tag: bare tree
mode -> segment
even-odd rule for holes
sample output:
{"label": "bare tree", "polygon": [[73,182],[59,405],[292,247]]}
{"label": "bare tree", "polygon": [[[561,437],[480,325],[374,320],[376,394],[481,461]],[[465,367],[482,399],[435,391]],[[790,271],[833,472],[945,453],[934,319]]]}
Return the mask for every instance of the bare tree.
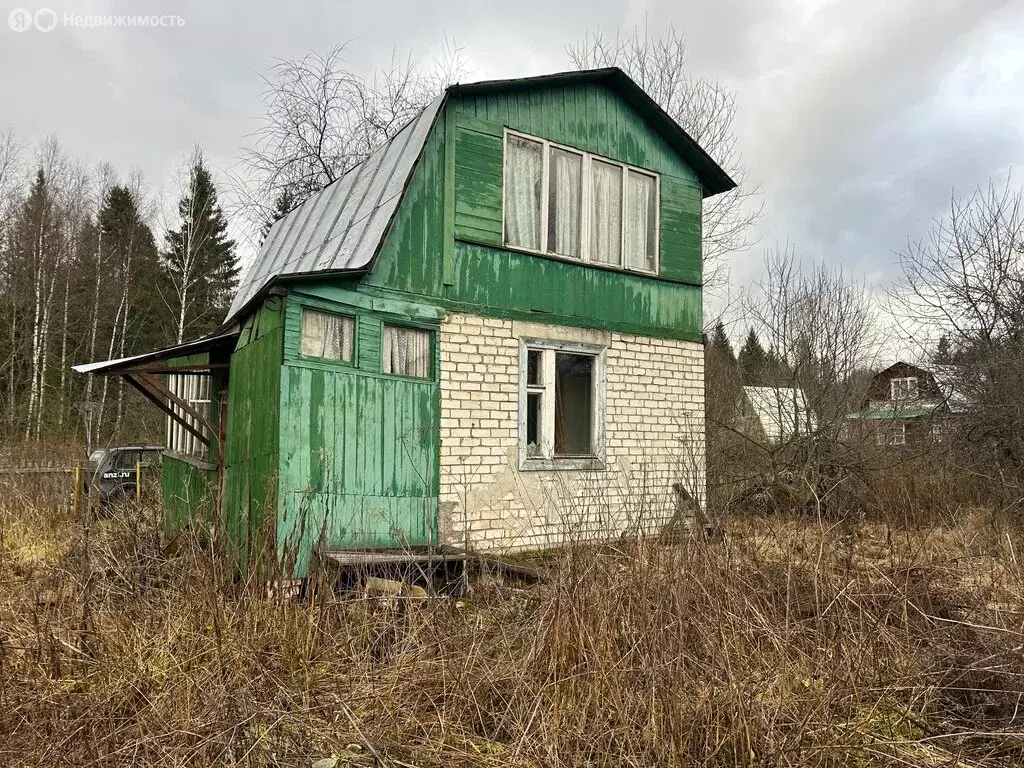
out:
{"label": "bare tree", "polygon": [[892,305],[906,335],[929,346],[944,336],[950,349],[949,383],[964,403],[962,438],[974,449],[983,471],[999,472],[1004,480],[1015,475],[1017,484],[1024,473],[1024,205],[1024,194],[1009,181],[1001,187],[991,184],[963,198],[952,197],[948,214],[936,223],[929,236],[909,244],[899,253],[903,276],[892,292]]}
{"label": "bare tree", "polygon": [[629,36],[607,37],[598,31],[567,48],[574,67],[585,69],[615,66],[620,67],[702,146],[738,182],[736,189],[709,199],[702,208],[702,230],[705,286],[720,287],[727,280],[728,256],[751,247],[753,226],[760,217],[763,205],[759,188],[751,182],[749,172],[742,160],[733,127],[736,111],[735,95],[721,83],[694,75],[689,71],[685,37],[670,27],[663,37],[655,38],[636,28]]}
{"label": "bare tree", "polygon": [[[717,508],[722,508],[722,499],[761,494],[775,506],[805,507],[819,514],[847,514],[849,509],[837,509],[836,494],[859,482],[858,473],[879,463],[878,450],[865,451],[865,440],[852,439],[847,430],[847,414],[859,407],[865,391],[863,373],[873,365],[880,343],[873,303],[864,286],[839,269],[817,264],[805,264],[793,248],[777,248],[766,255],[762,276],[743,296],[744,316],[765,347],[759,371],[740,370],[758,389],[737,391],[738,402],[732,411],[709,412],[709,453],[713,486],[717,487]],[[721,364],[708,369],[722,380]],[[709,388],[728,385],[728,381],[709,381]],[[745,418],[749,414],[760,417],[753,425]],[[747,399],[757,397],[756,406]]]}
{"label": "bare tree", "polygon": [[243,156],[243,164],[251,179],[234,181],[251,216],[255,210],[259,225],[273,217],[278,200],[284,198],[300,203],[311,194],[336,180],[396,133],[464,71],[459,49],[451,43],[427,67],[410,57],[403,61],[393,57],[389,66],[366,79],[347,68],[344,60],[345,44],[334,48],[325,55],[312,53],[298,60],[279,60],[265,79],[264,101],[267,109],[262,125],[252,137],[254,144]]}

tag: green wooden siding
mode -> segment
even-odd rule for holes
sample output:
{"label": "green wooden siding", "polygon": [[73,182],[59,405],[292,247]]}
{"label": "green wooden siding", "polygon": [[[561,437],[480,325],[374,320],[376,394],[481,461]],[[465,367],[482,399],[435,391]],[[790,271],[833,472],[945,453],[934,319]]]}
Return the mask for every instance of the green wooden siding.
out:
{"label": "green wooden siding", "polygon": [[455,237],[498,246],[502,245],[502,202],[503,132],[506,127],[659,173],[661,182],[660,276],[667,279],[695,283],[701,282],[700,218],[701,212],[701,188],[694,174],[658,134],[651,130],[619,96],[601,86],[592,85],[569,88],[553,88],[524,93],[457,100],[451,107],[455,112]]}
{"label": "green wooden siding", "polygon": [[[271,296],[245,323],[231,359],[228,399],[224,495],[222,514],[228,540],[241,563],[262,546],[273,546],[273,528],[268,532],[262,523],[268,513],[273,517],[276,508],[279,465],[280,394],[284,312],[282,298]],[[265,541],[264,533],[272,538]]]}
{"label": "green wooden siding", "polygon": [[[701,192],[693,171],[616,94],[598,85],[547,89],[529,93],[453,99],[429,139],[372,273],[361,280],[356,290],[373,295],[404,295],[417,300],[430,299],[445,309],[697,341],[702,329],[700,234]],[[652,277],[502,249],[502,214],[503,130],[505,126],[660,173],[661,185],[660,277]],[[454,187],[446,218],[446,172]]]}
{"label": "green wooden siding", "polygon": [[654,336],[699,340],[701,324],[701,289],[695,286],[660,281],[611,270],[591,269],[559,260],[461,242],[456,244],[456,276],[454,290],[459,299],[451,303],[452,308],[485,315]]}
{"label": "green wooden siding", "polygon": [[[430,381],[382,375],[380,358],[382,323],[390,321],[434,330],[434,352],[437,356],[436,314],[426,307],[425,317],[408,313],[409,304],[382,303],[396,312],[374,312],[365,306],[374,302],[347,288],[311,287],[308,294],[293,293],[288,300],[281,396],[281,447],[280,514],[277,528],[281,558],[292,575],[306,575],[312,554],[317,548],[423,546],[436,539],[437,512],[439,395],[435,360]],[[298,355],[303,305],[345,313],[356,317],[357,352],[354,364],[309,360]]]}
{"label": "green wooden siding", "polygon": [[463,115],[456,113],[454,127],[455,205],[455,237],[498,246],[502,245],[503,205],[503,129],[500,123],[482,123],[478,120],[467,120]]}
{"label": "green wooden siding", "polygon": [[164,454],[161,478],[163,499],[163,526],[165,538],[172,539],[182,532],[189,523],[196,521],[206,523],[211,519],[217,481],[217,469],[168,454]]}

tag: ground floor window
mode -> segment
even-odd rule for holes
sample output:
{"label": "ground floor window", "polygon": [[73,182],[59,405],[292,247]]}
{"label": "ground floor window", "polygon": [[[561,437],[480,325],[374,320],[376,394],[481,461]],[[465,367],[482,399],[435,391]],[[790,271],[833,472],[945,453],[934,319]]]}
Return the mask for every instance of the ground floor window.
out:
{"label": "ground floor window", "polygon": [[308,309],[303,310],[301,330],[300,351],[301,356],[320,358],[344,362],[353,361],[354,341],[354,317]]}
{"label": "ground floor window", "polygon": [[[178,418],[167,417],[167,449],[173,452],[198,458],[207,458],[207,446],[192,432],[184,425],[187,424],[210,440],[209,432],[194,415],[173,401],[168,404]],[[210,409],[210,379],[209,375],[191,374],[171,374],[168,378],[168,387],[170,392],[189,405],[191,411],[197,412],[208,421]]]}
{"label": "ground floor window", "polygon": [[431,378],[431,331],[385,324],[383,334],[382,357],[382,373],[396,375],[418,378]]}
{"label": "ground floor window", "polygon": [[898,422],[893,425],[892,436],[892,445],[906,445],[906,422]]}
{"label": "ground floor window", "polygon": [[880,422],[875,429],[875,441],[878,446],[897,445],[906,445],[907,439],[906,422],[902,421],[894,421],[890,423]]}
{"label": "ground floor window", "polygon": [[524,343],[520,376],[521,384],[520,452],[523,465],[557,466],[560,462],[567,467],[577,467],[580,460],[597,460],[600,455],[600,436],[603,425],[603,349],[586,346],[553,344],[537,341]]}

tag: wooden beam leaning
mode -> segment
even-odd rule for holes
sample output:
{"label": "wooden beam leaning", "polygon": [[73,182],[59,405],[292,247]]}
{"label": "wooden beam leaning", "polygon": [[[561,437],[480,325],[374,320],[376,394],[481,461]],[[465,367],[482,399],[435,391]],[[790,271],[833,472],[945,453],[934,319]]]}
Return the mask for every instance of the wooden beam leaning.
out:
{"label": "wooden beam leaning", "polygon": [[209,449],[210,445],[209,438],[182,417],[180,413],[168,405],[167,400],[172,402],[186,413],[194,418],[212,433],[215,431],[204,416],[168,390],[157,380],[148,374],[132,373],[121,373],[123,378],[174,421],[180,425],[193,435],[204,445]]}
{"label": "wooden beam leaning", "polygon": [[[190,404],[172,392],[150,373],[141,373],[137,374],[141,380],[194,419],[207,429],[210,435],[214,435],[219,432],[207,418],[207,417],[197,410]],[[210,442],[206,439],[205,444],[209,447]]]}

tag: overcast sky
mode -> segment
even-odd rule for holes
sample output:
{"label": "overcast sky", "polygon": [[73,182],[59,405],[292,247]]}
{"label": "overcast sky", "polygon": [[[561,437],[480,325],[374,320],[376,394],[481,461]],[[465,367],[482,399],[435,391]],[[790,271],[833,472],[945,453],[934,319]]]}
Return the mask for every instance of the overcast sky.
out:
{"label": "overcast sky", "polygon": [[[259,76],[278,58],[294,58],[351,40],[346,56],[351,68],[367,73],[398,55],[435,56],[446,36],[461,45],[472,75],[466,80],[531,75],[569,68],[564,46],[595,29],[611,34],[645,24],[652,35],[671,24],[688,38],[692,72],[721,80],[735,91],[739,107],[737,130],[742,155],[764,193],[764,214],[755,232],[760,244],[732,261],[737,283],[755,272],[763,247],[787,241],[809,257],[840,263],[880,284],[894,274],[895,252],[907,238],[923,235],[947,203],[951,190],[966,191],[993,178],[1003,180],[1024,158],[1024,0],[717,0],[706,2],[625,0],[488,2],[484,0],[355,2],[178,1],[13,3],[3,0],[0,22],[0,130],[9,127],[27,144],[55,131],[68,152],[90,164],[106,159],[122,173],[141,168],[155,190],[168,190],[185,154],[198,141],[216,168],[237,171],[238,151],[259,120],[262,86]],[[172,14],[185,20],[183,27],[75,29],[62,24],[65,14]],[[2,23],[15,7],[55,10],[60,23],[51,32],[15,32]]]}

